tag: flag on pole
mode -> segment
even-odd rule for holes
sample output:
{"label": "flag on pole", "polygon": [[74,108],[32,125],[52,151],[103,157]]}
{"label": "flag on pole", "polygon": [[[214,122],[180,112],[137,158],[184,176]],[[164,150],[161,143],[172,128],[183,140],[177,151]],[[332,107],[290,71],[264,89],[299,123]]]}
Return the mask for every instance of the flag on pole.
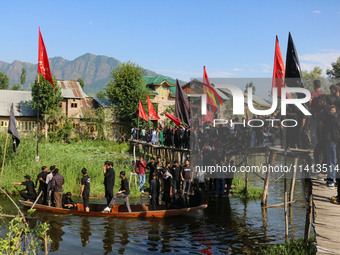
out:
{"label": "flag on pole", "polygon": [[13,141],[13,150],[16,154],[17,152],[17,147],[18,147],[20,143],[20,139],[16,125],[16,119],[15,119],[13,103],[12,103],[10,111],[10,115],[8,129],[8,133],[12,135]]}
{"label": "flag on pole", "polygon": [[139,101],[139,117],[140,117],[148,122],[148,118],[142,104],[140,98]]}
{"label": "flag on pole", "polygon": [[205,115],[203,115],[204,117],[203,118],[204,122],[209,122],[213,123],[213,118],[209,110],[207,108],[207,111]]}
{"label": "flag on pole", "polygon": [[161,118],[157,115],[157,114],[153,107],[152,103],[147,94],[148,111],[149,116],[151,119],[155,119],[157,120]]}
{"label": "flag on pole", "polygon": [[178,81],[178,79],[176,79],[176,87],[175,106],[175,117],[181,120],[182,123],[187,123],[185,124],[190,125],[189,108],[189,102],[185,93],[180,85]]}
{"label": "flag on pole", "polygon": [[181,121],[172,115],[173,114],[168,113],[164,113],[170,120],[176,124],[176,126],[180,127],[179,126],[181,125]]}
{"label": "flag on pole", "polygon": [[42,36],[40,30],[40,26],[39,29],[39,44],[38,63],[38,67],[37,72],[42,74],[44,78],[50,82],[54,88],[55,88],[52,77],[51,72],[49,65],[48,57]]}
{"label": "flag on pole", "polygon": [[[298,87],[302,88],[304,87],[301,79],[302,78],[300,65],[298,56],[292,37],[290,31],[289,33],[288,43],[287,50],[286,59],[285,80],[285,84],[289,87]],[[298,98],[304,97],[304,94],[300,93],[297,93]]]}
{"label": "flag on pole", "polygon": [[205,66],[203,66],[203,83],[206,84],[209,89],[209,91],[214,92],[212,93],[216,96],[220,103],[221,106],[222,104],[222,102],[220,97],[216,91],[211,85],[206,71]]}

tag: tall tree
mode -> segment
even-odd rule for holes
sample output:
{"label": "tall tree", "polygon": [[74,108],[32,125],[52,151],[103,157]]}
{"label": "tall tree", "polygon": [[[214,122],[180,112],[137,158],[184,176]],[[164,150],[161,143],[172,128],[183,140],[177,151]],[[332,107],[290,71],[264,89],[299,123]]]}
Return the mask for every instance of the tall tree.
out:
{"label": "tall tree", "polygon": [[128,62],[124,63],[120,66],[115,68],[111,74],[111,78],[109,83],[105,89],[108,99],[113,103],[116,116],[118,117],[120,121],[128,123],[131,127],[137,124],[138,116],[139,103],[139,99],[145,102],[147,90],[144,78],[145,70],[141,67],[132,62]]}
{"label": "tall tree", "polygon": [[82,88],[83,90],[85,85],[84,83],[84,80],[80,77],[79,76],[78,80],[77,80]]}
{"label": "tall tree", "polygon": [[248,88],[250,88],[251,86],[252,90],[252,94],[255,94],[256,88],[254,84],[252,83],[254,82],[251,82],[246,84],[245,92],[247,92]]}
{"label": "tall tree", "polygon": [[[39,98],[39,112],[40,116],[42,116],[52,110],[56,110],[59,106],[62,100],[61,88],[59,86],[55,86],[55,90],[53,87],[51,83],[45,79],[43,77],[40,73]],[[32,88],[32,108],[37,109],[38,90],[38,86],[37,79],[34,81],[36,82],[31,84]],[[53,77],[53,83],[57,85],[57,80]]]}
{"label": "tall tree", "polygon": [[333,79],[339,79],[340,77],[340,57],[338,57],[337,61],[332,63],[332,65],[331,63],[332,69],[327,69],[327,71],[326,72],[329,77]]}
{"label": "tall tree", "polygon": [[102,90],[100,90],[96,95],[97,98],[101,99],[105,99],[106,97],[106,93]]}
{"label": "tall tree", "polygon": [[20,77],[21,89],[23,92],[23,86],[26,80],[26,70],[23,66],[21,76]]}
{"label": "tall tree", "polygon": [[2,72],[0,72],[0,90],[8,90],[9,88],[9,77],[5,74]]}
{"label": "tall tree", "polygon": [[303,80],[304,87],[311,91],[315,90],[314,89],[314,86],[313,81],[317,79],[321,81],[322,86],[321,88],[327,92],[328,90],[328,85],[326,80],[325,77],[322,76],[322,70],[320,67],[316,66],[309,72],[306,70],[304,70],[301,72]]}

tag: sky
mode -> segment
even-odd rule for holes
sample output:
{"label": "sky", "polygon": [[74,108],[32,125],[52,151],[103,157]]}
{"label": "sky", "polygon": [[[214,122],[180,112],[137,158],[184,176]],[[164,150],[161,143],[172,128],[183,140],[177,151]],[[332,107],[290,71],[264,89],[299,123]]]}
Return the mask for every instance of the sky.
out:
{"label": "sky", "polygon": [[275,43],[275,36],[278,35],[283,58],[285,59],[289,31],[291,32],[300,60],[302,70],[312,70],[314,66],[319,66],[325,72],[340,55],[340,1],[296,1],[215,1],[190,1],[165,0],[123,1],[66,1],[62,0],[28,1],[1,1],[0,18],[0,61],[11,63],[15,60],[33,63],[37,63],[38,43],[38,28],[40,27],[49,58],[60,56],[66,59],[72,60],[86,53],[114,57],[121,61],[131,61],[158,73],[187,81],[191,78],[201,77],[204,64],[210,78],[264,77],[269,79],[272,75]]}

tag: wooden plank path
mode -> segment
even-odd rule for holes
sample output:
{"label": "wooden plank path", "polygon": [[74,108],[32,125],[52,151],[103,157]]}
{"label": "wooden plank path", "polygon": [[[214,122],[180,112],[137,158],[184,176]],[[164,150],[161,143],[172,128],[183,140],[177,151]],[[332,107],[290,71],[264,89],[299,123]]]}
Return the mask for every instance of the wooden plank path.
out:
{"label": "wooden plank path", "polygon": [[328,188],[323,180],[313,180],[313,200],[315,208],[314,215],[314,227],[316,234],[317,250],[317,254],[340,254],[340,205],[332,204],[329,198],[337,195],[337,190]]}

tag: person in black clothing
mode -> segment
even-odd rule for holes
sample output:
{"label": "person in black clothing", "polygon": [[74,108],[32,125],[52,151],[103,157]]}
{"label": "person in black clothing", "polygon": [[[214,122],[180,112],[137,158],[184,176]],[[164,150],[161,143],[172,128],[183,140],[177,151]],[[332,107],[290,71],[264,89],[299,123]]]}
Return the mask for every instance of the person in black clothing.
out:
{"label": "person in black clothing", "polygon": [[80,197],[83,198],[83,203],[85,211],[88,212],[90,211],[89,204],[90,186],[90,178],[87,173],[87,169],[85,168],[81,169],[83,176],[81,180],[81,190]]}
{"label": "person in black clothing", "polygon": [[178,192],[178,197],[177,199],[173,201],[171,208],[174,209],[182,209],[188,207],[187,199],[185,195],[179,191]]}
{"label": "person in black clothing", "polygon": [[42,170],[38,175],[36,179],[36,180],[35,184],[36,188],[39,180],[39,185],[38,194],[40,194],[40,192],[44,192],[43,193],[40,197],[38,201],[39,204],[42,204],[47,205],[47,188],[48,186],[46,182],[46,178],[48,174],[47,169],[48,171],[48,169],[45,165],[44,167],[43,165]]}
{"label": "person in black clothing", "polygon": [[120,173],[121,183],[121,187],[119,191],[118,190],[117,195],[114,196],[107,207],[102,211],[105,212],[110,212],[116,200],[121,198],[124,199],[128,212],[131,212],[131,210],[129,202],[129,196],[130,192],[129,189],[129,185],[128,181],[125,177],[125,171],[121,171]]}
{"label": "person in black clothing", "polygon": [[150,162],[147,164],[146,169],[150,170],[149,171],[149,184],[153,178],[153,173],[155,172],[156,168],[155,158],[151,157]]}
{"label": "person in black clothing", "polygon": [[177,160],[175,160],[174,163],[175,164],[171,167],[170,172],[173,178],[173,187],[172,189],[174,197],[175,197],[175,193],[176,195],[180,190],[180,181],[181,175],[180,177],[181,170],[181,166],[179,166],[179,164]]}
{"label": "person in black clothing", "polygon": [[103,166],[104,179],[105,191],[105,195],[107,202],[107,204],[108,206],[113,197],[113,191],[115,183],[115,172],[113,168],[113,162],[109,161],[105,161],[104,168]]}
{"label": "person in black clothing", "polygon": [[193,207],[200,206],[202,203],[202,196],[201,192],[198,187],[196,183],[195,183],[191,186],[193,187],[194,195],[190,195],[189,198],[189,207]]}
{"label": "person in black clothing", "polygon": [[163,195],[162,199],[166,205],[166,207],[169,209],[171,207],[172,189],[173,183],[172,185],[172,180],[173,180],[172,176],[166,168],[161,170],[162,173],[164,181],[164,188]]}
{"label": "person in black clothing", "polygon": [[67,193],[63,195],[62,200],[62,207],[66,209],[76,208],[76,204],[73,201],[71,197],[72,196],[71,192],[67,192]]}
{"label": "person in black clothing", "polygon": [[153,173],[152,177],[153,177],[151,181],[150,182],[150,190],[149,194],[150,196],[150,203],[154,211],[156,208],[159,204],[160,185],[159,180],[157,178],[157,174],[155,173]]}
{"label": "person in black clothing", "polygon": [[36,195],[35,188],[33,181],[31,181],[31,177],[30,175],[26,175],[25,177],[24,175],[25,181],[26,182],[12,182],[12,185],[22,185],[26,186],[26,189],[24,189],[28,192],[20,192],[20,195],[27,201],[33,201],[36,199]]}

